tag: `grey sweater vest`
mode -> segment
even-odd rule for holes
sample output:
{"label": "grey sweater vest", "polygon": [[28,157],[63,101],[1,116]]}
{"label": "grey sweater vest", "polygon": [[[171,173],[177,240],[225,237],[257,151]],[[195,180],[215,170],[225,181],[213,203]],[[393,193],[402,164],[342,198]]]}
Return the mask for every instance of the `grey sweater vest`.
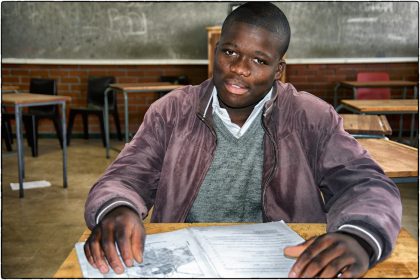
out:
{"label": "grey sweater vest", "polygon": [[263,150],[263,140],[264,132],[261,122],[261,113],[260,113],[243,136],[238,139],[233,136],[217,115],[214,115],[215,130],[217,137],[217,144],[214,159],[202,184],[197,197],[187,217],[186,222],[262,222],[261,184],[262,178]]}

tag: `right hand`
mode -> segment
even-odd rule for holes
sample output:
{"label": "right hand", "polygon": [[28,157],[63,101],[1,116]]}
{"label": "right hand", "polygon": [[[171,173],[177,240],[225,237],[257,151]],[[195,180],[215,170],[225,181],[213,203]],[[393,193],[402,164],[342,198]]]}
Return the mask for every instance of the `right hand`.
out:
{"label": "right hand", "polygon": [[130,268],[133,264],[133,259],[139,263],[143,262],[143,255],[145,239],[146,235],[142,220],[136,212],[129,207],[121,206],[114,209],[106,215],[103,218],[94,228],[85,243],[84,248],[85,254],[88,261],[92,266],[98,269],[103,274],[108,273],[109,269],[108,263],[116,273],[120,274],[124,272],[124,268],[118,255],[116,245],[116,243],[126,266]]}

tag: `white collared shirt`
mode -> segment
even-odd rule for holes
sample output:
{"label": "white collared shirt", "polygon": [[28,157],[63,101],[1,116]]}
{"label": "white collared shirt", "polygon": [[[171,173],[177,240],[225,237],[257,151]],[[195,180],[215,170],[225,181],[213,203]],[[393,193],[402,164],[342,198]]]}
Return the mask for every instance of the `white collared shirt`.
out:
{"label": "white collared shirt", "polygon": [[260,102],[256,105],[246,121],[242,127],[232,122],[228,113],[226,109],[220,107],[220,104],[218,100],[216,87],[213,88],[212,97],[213,101],[212,102],[213,113],[218,115],[217,116],[221,119],[223,123],[226,127],[232,134],[235,138],[239,138],[245,134],[245,133],[251,125],[258,115],[263,108],[265,103],[270,100],[272,92],[272,87],[270,90]]}

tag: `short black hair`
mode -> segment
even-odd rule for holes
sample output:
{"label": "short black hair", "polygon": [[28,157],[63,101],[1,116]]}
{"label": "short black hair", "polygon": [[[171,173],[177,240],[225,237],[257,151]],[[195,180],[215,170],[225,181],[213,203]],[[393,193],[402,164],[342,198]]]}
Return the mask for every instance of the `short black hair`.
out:
{"label": "short black hair", "polygon": [[223,35],[223,31],[235,22],[242,22],[263,28],[277,35],[281,41],[280,51],[281,57],[285,54],[288,48],[290,40],[290,28],[288,20],[282,11],[275,5],[269,2],[249,2],[240,6],[231,12],[224,21],[222,28],[222,37]]}

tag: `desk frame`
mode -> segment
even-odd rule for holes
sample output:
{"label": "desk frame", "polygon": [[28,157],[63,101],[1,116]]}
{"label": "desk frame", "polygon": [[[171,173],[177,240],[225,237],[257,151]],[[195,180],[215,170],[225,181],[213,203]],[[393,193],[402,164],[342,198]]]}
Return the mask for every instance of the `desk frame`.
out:
{"label": "desk frame", "polygon": [[[66,99],[62,99],[52,100],[51,101],[39,102],[35,101],[26,103],[20,103],[16,102],[13,104],[8,102],[8,103],[2,105],[9,106],[14,106],[15,112],[16,131],[17,147],[18,166],[19,188],[19,197],[22,198],[24,197],[23,181],[25,176],[24,171],[24,147],[23,143],[22,122],[22,108],[27,107],[32,107],[48,105],[58,105],[62,107],[61,117],[62,125],[63,149],[62,147],[63,157],[63,187],[67,188],[68,185],[67,180],[67,162],[66,119]],[[46,95],[46,97],[52,97],[47,95]]]}
{"label": "desk frame", "polygon": [[109,158],[110,141],[109,139],[110,135],[109,128],[109,112],[108,95],[112,90],[116,93],[121,92],[123,93],[124,101],[124,108],[125,130],[125,143],[129,143],[129,123],[128,100],[128,93],[140,93],[149,92],[168,91],[173,90],[180,87],[185,85],[173,84],[165,82],[158,82],[156,83],[144,83],[122,84],[112,84],[105,90],[104,95],[104,113],[105,131],[106,153],[106,158]]}

